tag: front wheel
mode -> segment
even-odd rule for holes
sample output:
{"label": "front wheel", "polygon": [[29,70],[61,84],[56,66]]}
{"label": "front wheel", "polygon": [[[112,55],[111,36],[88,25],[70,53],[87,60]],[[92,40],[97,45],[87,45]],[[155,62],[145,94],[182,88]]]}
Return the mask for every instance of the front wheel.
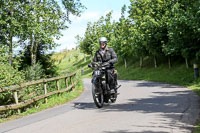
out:
{"label": "front wheel", "polygon": [[103,107],[104,99],[103,91],[102,88],[98,88],[94,85],[96,84],[92,84],[92,94],[95,105],[99,108]]}

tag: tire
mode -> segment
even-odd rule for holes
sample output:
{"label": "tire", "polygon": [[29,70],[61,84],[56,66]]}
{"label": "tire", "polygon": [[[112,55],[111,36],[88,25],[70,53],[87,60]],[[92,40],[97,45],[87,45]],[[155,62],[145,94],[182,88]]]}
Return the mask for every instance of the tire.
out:
{"label": "tire", "polygon": [[[104,93],[104,103],[108,103],[109,102],[109,98],[108,91],[105,95]],[[102,86],[103,90],[106,90],[106,82],[104,81],[102,81]]]}
{"label": "tire", "polygon": [[109,102],[109,96],[108,95],[104,95],[104,102],[107,103]]}
{"label": "tire", "polygon": [[[104,103],[104,97],[102,88],[96,88],[95,84],[92,84],[92,94],[95,105],[99,108],[102,108]],[[100,89],[98,90],[99,92],[97,95],[97,89]]]}

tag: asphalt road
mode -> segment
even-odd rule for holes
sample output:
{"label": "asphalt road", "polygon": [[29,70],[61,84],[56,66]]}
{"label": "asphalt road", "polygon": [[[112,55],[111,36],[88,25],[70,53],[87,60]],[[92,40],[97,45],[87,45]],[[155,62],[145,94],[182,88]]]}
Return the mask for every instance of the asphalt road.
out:
{"label": "asphalt road", "polygon": [[119,94],[116,103],[105,104],[103,108],[98,109],[93,102],[91,91],[91,84],[89,79],[84,79],[85,90],[80,97],[66,104],[59,106],[19,119],[0,124],[0,132],[17,133],[191,133],[200,113],[199,98],[195,93],[188,89],[183,87],[155,82],[139,81],[128,81],[122,80],[118,82],[123,86],[119,90],[120,96]]}

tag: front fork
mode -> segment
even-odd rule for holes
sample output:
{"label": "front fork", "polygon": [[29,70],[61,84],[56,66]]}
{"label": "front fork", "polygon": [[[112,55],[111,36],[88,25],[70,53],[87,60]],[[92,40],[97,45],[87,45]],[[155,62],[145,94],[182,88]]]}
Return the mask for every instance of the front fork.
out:
{"label": "front fork", "polygon": [[91,82],[93,82],[91,83],[95,85],[96,92],[97,91],[98,93],[101,89],[101,79],[97,77],[93,77]]}

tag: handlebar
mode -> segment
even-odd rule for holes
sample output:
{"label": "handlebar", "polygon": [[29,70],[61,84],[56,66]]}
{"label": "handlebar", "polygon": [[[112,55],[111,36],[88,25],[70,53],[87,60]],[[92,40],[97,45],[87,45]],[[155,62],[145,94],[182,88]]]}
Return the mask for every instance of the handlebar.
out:
{"label": "handlebar", "polygon": [[103,70],[111,66],[110,65],[109,63],[107,64],[99,62],[91,62],[93,63],[89,64],[88,65],[89,68],[98,69],[103,69]]}
{"label": "handlebar", "polygon": [[92,65],[90,64],[87,65],[89,66],[87,67],[92,68]]}

